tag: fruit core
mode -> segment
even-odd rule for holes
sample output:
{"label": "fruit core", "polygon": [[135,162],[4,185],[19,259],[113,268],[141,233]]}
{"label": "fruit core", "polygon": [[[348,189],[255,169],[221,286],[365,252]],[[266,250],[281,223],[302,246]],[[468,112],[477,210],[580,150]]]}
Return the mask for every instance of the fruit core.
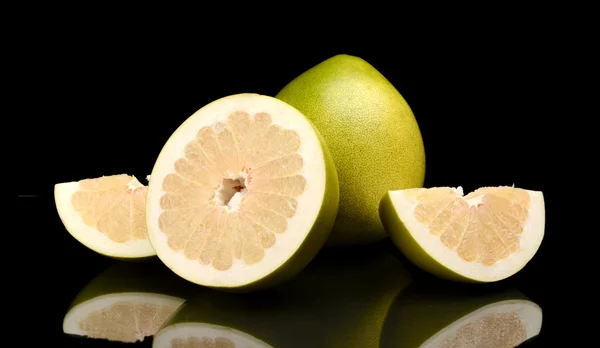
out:
{"label": "fruit core", "polygon": [[524,342],[527,338],[527,332],[525,326],[516,313],[512,312],[506,312],[502,313],[497,313],[489,314],[477,320],[468,323],[458,329],[455,336],[447,338],[441,345],[442,348],[469,347],[496,347],[500,348],[504,347],[508,348],[517,346]]}
{"label": "fruit core", "polygon": [[145,337],[156,335],[156,333],[166,320],[178,307],[167,305],[159,305],[138,301],[118,301],[110,306],[91,313],[79,323],[79,327],[88,337],[93,338],[105,339],[122,342],[130,342],[143,341]]}
{"label": "fruit core", "polygon": [[448,248],[456,251],[460,258],[468,262],[477,262],[487,266],[491,266],[517,252],[520,247],[520,239],[529,215],[530,199],[528,192],[522,189],[511,187],[484,187],[474,191],[463,197],[462,189],[456,190],[449,188],[412,189],[405,191],[409,198],[415,199],[419,202],[414,211],[414,215],[417,221],[429,229],[432,234],[439,237],[442,243]]}
{"label": "fruit core", "polygon": [[288,229],[288,220],[296,214],[297,199],[305,190],[306,180],[303,174],[304,163],[299,151],[301,144],[300,136],[294,131],[272,123],[271,115],[267,113],[257,113],[253,115],[243,111],[237,111],[228,116],[225,121],[202,127],[193,140],[186,144],[182,156],[175,161],[173,171],[166,176],[162,183],[163,195],[160,202],[162,211],[158,220],[160,230],[167,235],[168,246],[174,251],[181,252],[188,260],[194,260],[220,271],[229,270],[236,260],[245,264],[256,264],[264,258],[265,250],[274,246],[278,236]]}
{"label": "fruit core", "polygon": [[206,348],[235,348],[236,346],[234,342],[224,337],[214,337],[216,338],[204,337],[201,338],[197,337],[190,337],[186,339],[180,338],[174,338],[171,342],[171,348],[187,348],[191,347]]}
{"label": "fruit core", "polygon": [[114,242],[121,243],[134,240],[142,240],[147,239],[147,230],[145,218],[145,203],[147,187],[138,182],[134,177],[122,174],[108,176],[92,179],[79,180],[79,188],[73,195],[71,199],[74,208],[80,215],[84,223],[102,233]]}

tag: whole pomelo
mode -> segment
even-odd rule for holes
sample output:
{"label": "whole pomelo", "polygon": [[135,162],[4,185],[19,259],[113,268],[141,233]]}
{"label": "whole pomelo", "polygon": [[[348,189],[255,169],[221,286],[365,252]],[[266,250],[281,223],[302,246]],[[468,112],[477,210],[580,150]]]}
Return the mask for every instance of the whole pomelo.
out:
{"label": "whole pomelo", "polygon": [[422,187],[425,174],[425,152],[420,130],[411,108],[393,85],[378,71],[363,59],[348,55],[337,55],[311,68],[286,85],[276,96],[299,110],[315,124],[328,144],[338,171],[340,186],[340,203],[338,215],[328,245],[352,245],[373,243],[386,237],[386,233],[379,218],[378,211],[379,201],[387,191],[407,188]]}

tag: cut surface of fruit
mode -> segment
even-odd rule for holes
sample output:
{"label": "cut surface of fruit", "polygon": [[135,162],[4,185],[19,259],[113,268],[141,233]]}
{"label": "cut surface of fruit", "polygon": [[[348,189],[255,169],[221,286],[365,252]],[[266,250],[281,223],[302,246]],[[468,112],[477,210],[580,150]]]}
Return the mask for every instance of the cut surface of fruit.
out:
{"label": "cut surface of fruit", "polygon": [[153,347],[177,348],[198,347],[231,348],[244,347],[267,348],[273,348],[272,346],[248,334],[229,327],[218,326],[205,323],[184,323],[174,326],[169,326],[159,331],[153,341]]}
{"label": "cut surface of fruit", "polygon": [[539,335],[543,321],[542,309],[520,292],[513,289],[507,291],[468,295],[459,290],[456,294],[440,292],[439,285],[435,291],[430,288],[420,292],[410,288],[398,296],[391,308],[382,335],[382,347],[436,347],[443,348],[466,347],[517,347],[526,341]]}
{"label": "cut surface of fruit", "polygon": [[147,187],[141,184],[135,177],[123,174],[56,184],[54,192],[55,202],[58,213],[67,231],[76,239],[90,249],[105,255],[118,258],[141,258],[154,256],[155,253],[148,239],[145,216],[145,203]]}
{"label": "cut surface of fruit", "polygon": [[70,310],[63,321],[63,331],[68,334],[112,341],[132,343],[138,341],[143,341],[145,337],[153,336],[172,313],[183,303],[184,299],[159,294],[137,293],[117,293],[98,297],[80,304]]}
{"label": "cut surface of fruit", "polygon": [[391,238],[400,250],[414,263],[425,270],[443,278],[466,281],[487,282],[501,280],[514,274],[524,267],[535,255],[543,239],[545,224],[545,212],[543,192],[503,186],[501,187],[482,187],[464,196],[461,187],[456,188],[444,187],[409,189],[388,192],[381,201],[380,208],[381,219]]}
{"label": "cut surface of fruit", "polygon": [[336,171],[325,143],[309,121],[296,109],[275,98],[254,94],[240,94],[222,98],[203,107],[184,122],[165,144],[152,171],[148,192],[146,216],[150,240],[159,258],[178,275],[194,283],[213,287],[234,288],[258,288],[284,280],[301,270],[314,256],[326,241],[337,212],[339,197],[339,188]]}

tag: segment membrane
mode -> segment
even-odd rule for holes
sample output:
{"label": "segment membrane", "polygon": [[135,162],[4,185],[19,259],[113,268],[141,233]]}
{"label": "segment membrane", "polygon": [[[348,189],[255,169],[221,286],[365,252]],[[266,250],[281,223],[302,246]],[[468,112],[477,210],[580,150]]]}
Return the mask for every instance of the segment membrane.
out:
{"label": "segment membrane", "polygon": [[266,249],[271,248],[276,244],[276,235],[286,232],[289,220],[297,211],[297,199],[306,189],[306,180],[303,174],[304,160],[298,152],[301,144],[299,135],[294,131],[272,124],[271,117],[268,113],[249,114],[241,110],[230,114],[226,121],[201,128],[194,140],[185,145],[184,156],[174,162],[174,171],[165,177],[162,184],[165,193],[161,198],[160,206],[163,211],[159,217],[159,228],[167,235],[169,248],[184,253],[186,258],[211,266],[217,270],[229,270],[236,259],[249,265],[262,261]]}
{"label": "segment membrane", "polygon": [[142,240],[147,239],[147,230],[145,218],[145,202],[147,187],[132,187],[131,183],[136,179],[125,174],[101,177],[94,179],[87,179],[79,181],[79,189],[73,195],[71,199],[74,208],[80,215],[84,223],[104,234],[114,242],[121,243],[133,240]]}
{"label": "segment membrane", "polygon": [[407,197],[419,201],[414,212],[416,220],[427,227],[432,234],[439,237],[443,244],[451,250],[455,250],[462,259],[469,262],[478,262],[489,267],[519,250],[521,234],[529,213],[530,201],[529,195],[525,190],[512,187],[484,187],[470,193],[463,197],[458,196],[455,191],[449,188],[415,189],[407,190]]}
{"label": "segment membrane", "polygon": [[167,305],[157,305],[149,303],[136,301],[119,301],[106,308],[91,313],[79,323],[79,327],[88,337],[121,342],[133,343],[137,341],[143,341],[145,337],[154,336],[165,321],[178,307]]}

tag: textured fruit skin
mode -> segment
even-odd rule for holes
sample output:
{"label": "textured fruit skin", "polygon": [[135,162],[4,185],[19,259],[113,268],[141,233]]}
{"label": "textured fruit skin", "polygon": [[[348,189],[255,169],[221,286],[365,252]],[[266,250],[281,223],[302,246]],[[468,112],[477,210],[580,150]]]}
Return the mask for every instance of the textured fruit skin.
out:
{"label": "textured fruit skin", "polygon": [[337,171],[328,147],[322,136],[313,124],[311,124],[320,142],[325,162],[326,176],[325,191],[321,203],[321,208],[312,228],[303,242],[290,259],[289,259],[276,270],[267,276],[246,285],[238,287],[212,287],[212,288],[235,293],[244,293],[267,289],[285,282],[292,278],[304,269],[315,257],[327,242],[335,222],[338,211],[340,200],[340,188]]}
{"label": "textured fruit skin", "polygon": [[361,58],[347,55],[337,55],[308,70],[286,85],[276,96],[299,110],[313,122],[326,140],[337,168],[340,184],[340,209],[333,231],[327,244],[331,246],[369,244],[385,238],[386,234],[380,222],[377,211],[379,200],[386,191],[423,186],[425,172],[425,152],[420,130],[411,109],[402,96],[388,80],[372,66]]}
{"label": "textured fruit skin", "polygon": [[426,252],[413,237],[404,224],[398,217],[391,199],[389,192],[382,197],[379,206],[379,211],[380,219],[391,240],[400,250],[405,255],[408,260],[423,270],[432,274],[440,278],[454,281],[472,283],[480,283],[480,281],[462,276],[446,267],[437,261]]}
{"label": "textured fruit skin", "polygon": [[500,292],[472,294],[463,292],[454,294],[441,292],[436,288],[421,286],[417,283],[412,283],[406,291],[398,295],[391,307],[383,329],[381,344],[381,348],[396,347],[419,347],[433,336],[460,318],[488,305],[504,301],[530,301],[525,295],[515,289],[511,289]]}

